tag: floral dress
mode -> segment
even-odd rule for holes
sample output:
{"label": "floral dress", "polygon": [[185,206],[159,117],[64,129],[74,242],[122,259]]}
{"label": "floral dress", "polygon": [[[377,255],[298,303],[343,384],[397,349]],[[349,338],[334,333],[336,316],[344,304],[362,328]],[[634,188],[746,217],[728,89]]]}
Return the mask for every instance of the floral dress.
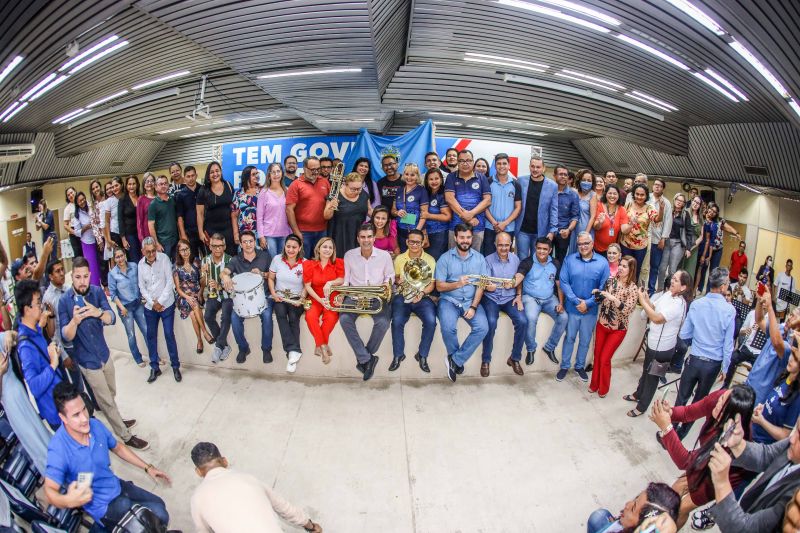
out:
{"label": "floral dress", "polygon": [[[192,296],[199,301],[200,289],[200,273],[196,262],[191,265],[191,271],[187,271],[184,267],[173,266],[173,272],[177,274],[180,288],[183,292]],[[178,296],[178,308],[182,319],[186,319],[190,315],[192,308],[190,304],[185,298]]]}
{"label": "floral dress", "polygon": [[238,213],[238,223],[239,233],[247,230],[255,233],[257,230],[257,203],[258,193],[249,196],[242,188],[236,192],[233,198],[231,206],[232,211]]}
{"label": "floral dress", "polygon": [[621,239],[620,244],[632,250],[641,250],[647,248],[650,242],[649,233],[649,226],[658,216],[658,212],[651,204],[646,204],[641,212],[636,213],[636,204],[634,203],[627,207],[628,220],[631,225],[631,231]]}

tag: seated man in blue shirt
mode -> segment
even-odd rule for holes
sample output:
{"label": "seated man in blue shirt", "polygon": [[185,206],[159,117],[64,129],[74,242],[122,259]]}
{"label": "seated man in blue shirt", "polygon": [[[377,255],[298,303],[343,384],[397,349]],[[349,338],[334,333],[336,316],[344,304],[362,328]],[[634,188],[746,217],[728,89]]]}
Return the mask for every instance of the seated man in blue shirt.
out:
{"label": "seated man in blue shirt", "polygon": [[[110,531],[131,508],[135,504],[142,505],[154,513],[166,527],[169,522],[169,515],[162,499],[130,482],[119,479],[110,468],[110,452],[137,468],[143,469],[154,481],[163,480],[171,484],[169,476],[141,459],[129,448],[116,440],[109,430],[97,419],[90,418],[82,397],[74,385],[62,381],[54,388],[53,397],[62,424],[53,436],[49,445],[45,475],[44,491],[49,502],[59,508],[83,508],[96,522],[91,531]],[[67,490],[61,494],[62,487]]]}
{"label": "seated man in blue shirt", "polygon": [[520,364],[522,347],[524,342],[527,329],[527,319],[524,313],[521,293],[522,289],[514,280],[520,261],[516,254],[510,252],[512,241],[511,234],[501,231],[495,237],[496,251],[486,258],[489,276],[511,280],[506,284],[497,287],[494,291],[485,291],[481,303],[487,318],[488,331],[483,341],[481,372],[481,377],[488,377],[490,372],[489,367],[491,360],[495,332],[501,309],[508,316],[512,323],[514,331],[512,348],[510,356],[507,360],[507,365],[511,367],[517,375],[524,375],[523,369]]}
{"label": "seated man in blue shirt", "polygon": [[576,339],[580,336],[574,369],[582,381],[588,382],[588,375],[585,371],[585,360],[594,331],[598,308],[592,292],[596,289],[600,290],[604,288],[610,272],[608,260],[593,251],[593,237],[587,232],[580,232],[577,238],[578,252],[568,255],[565,260],[560,272],[560,284],[565,296],[565,301],[568,318],[565,338],[562,348],[562,356],[561,367],[556,377],[556,381],[563,381],[569,371]]}
{"label": "seated man in blue shirt", "polygon": [[[465,364],[488,332],[488,325],[484,310],[479,304],[484,291],[483,287],[472,285],[470,277],[486,276],[488,271],[485,259],[471,247],[473,234],[471,226],[462,223],[455,227],[456,246],[442,255],[437,262],[435,272],[436,288],[441,294],[438,306],[438,314],[442,336],[447,352],[445,363],[449,379],[455,383],[457,374],[463,373]],[[460,346],[457,335],[457,323],[460,316],[471,326],[471,332]],[[494,284],[488,283],[485,290],[494,290]]]}
{"label": "seated man in blue shirt", "polygon": [[559,273],[560,263],[552,258],[550,254],[552,247],[551,241],[546,237],[540,237],[535,242],[535,255],[522,261],[515,276],[517,285],[522,284],[522,299],[527,320],[526,343],[527,348],[526,365],[530,366],[534,363],[537,346],[536,338],[539,315],[543,312],[552,318],[554,323],[548,339],[544,346],[543,350],[553,364],[559,364],[558,359],[555,354],[555,349],[566,328],[568,319],[564,306],[564,298],[558,277]]}

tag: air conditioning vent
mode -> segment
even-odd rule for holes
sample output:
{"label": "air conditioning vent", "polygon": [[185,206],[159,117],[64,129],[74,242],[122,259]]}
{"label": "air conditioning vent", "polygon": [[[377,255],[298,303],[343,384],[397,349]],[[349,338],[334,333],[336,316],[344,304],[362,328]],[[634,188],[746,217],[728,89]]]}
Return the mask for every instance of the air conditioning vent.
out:
{"label": "air conditioning vent", "polygon": [[124,161],[114,161],[110,163],[110,167],[115,168],[123,167],[125,163]]}
{"label": "air conditioning vent", "polygon": [[26,161],[35,154],[35,144],[23,144],[21,145],[0,145],[0,163],[14,163]]}
{"label": "air conditioning vent", "polygon": [[768,177],[769,175],[769,171],[767,167],[755,166],[750,166],[744,165],[744,169],[747,174]]}

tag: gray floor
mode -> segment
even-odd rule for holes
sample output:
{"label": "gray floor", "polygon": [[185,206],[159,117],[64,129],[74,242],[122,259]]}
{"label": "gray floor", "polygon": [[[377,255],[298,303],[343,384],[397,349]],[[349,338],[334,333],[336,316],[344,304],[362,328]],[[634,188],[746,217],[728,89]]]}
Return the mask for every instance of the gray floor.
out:
{"label": "gray floor", "polygon": [[[117,465],[118,474],[162,495],[172,516],[171,527],[192,531],[188,499],[198,482],[188,452],[201,439],[215,442],[236,468],[253,473],[310,513],[329,532],[536,532],[585,531],[585,519],[592,510],[603,505],[615,512],[650,481],[673,482],[678,472],[654,438],[656,426],[644,416],[630,420],[624,412],[632,406],[620,397],[634,390],[641,363],[614,368],[610,395],[603,400],[589,393],[573,372],[563,383],[554,382],[554,372],[528,374],[523,377],[466,378],[454,385],[445,380],[418,382],[374,379],[366,385],[360,381],[253,376],[245,371],[184,367],[184,381],[177,385],[168,371],[155,384],[146,384],[147,369],[137,368],[127,354],[114,352],[118,379],[118,400],[123,416],[138,418],[137,434],[150,441],[152,448],[141,455],[172,475],[173,487],[155,487],[146,476],[127,465]],[[434,372],[441,372],[442,362],[434,361]]]}

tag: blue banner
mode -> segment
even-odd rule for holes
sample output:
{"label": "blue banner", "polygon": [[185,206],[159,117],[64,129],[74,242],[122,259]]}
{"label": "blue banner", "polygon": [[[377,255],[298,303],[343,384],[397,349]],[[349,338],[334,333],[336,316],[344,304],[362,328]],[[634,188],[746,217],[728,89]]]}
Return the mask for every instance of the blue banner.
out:
{"label": "blue banner", "polygon": [[399,163],[399,172],[402,173],[403,166],[407,163],[416,163],[424,175],[424,162],[426,153],[435,150],[433,125],[430,119],[418,127],[399,137],[380,136],[371,134],[365,129],[361,129],[354,148],[344,157],[346,173],[352,170],[355,161],[362,156],[370,159],[373,179],[377,181],[383,174],[380,160],[386,155],[395,155]]}

